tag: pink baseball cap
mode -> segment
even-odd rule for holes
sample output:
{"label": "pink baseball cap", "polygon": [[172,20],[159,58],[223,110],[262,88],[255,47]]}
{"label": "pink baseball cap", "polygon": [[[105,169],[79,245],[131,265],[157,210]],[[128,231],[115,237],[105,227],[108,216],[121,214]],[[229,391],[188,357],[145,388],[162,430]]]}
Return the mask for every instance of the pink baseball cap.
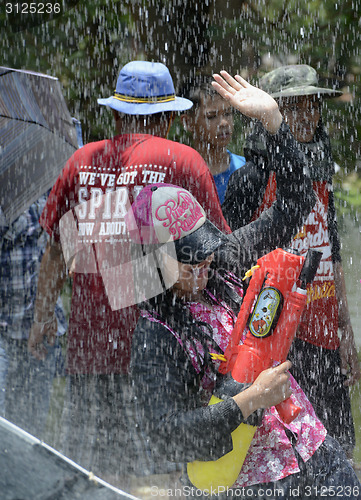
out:
{"label": "pink baseball cap", "polygon": [[190,192],[178,186],[162,183],[145,186],[139,194],[125,218],[129,234],[133,242],[147,246],[150,250],[168,245],[174,249],[179,262],[190,264],[196,264],[203,261],[220,246],[229,240],[227,236],[208,220],[202,207]]}

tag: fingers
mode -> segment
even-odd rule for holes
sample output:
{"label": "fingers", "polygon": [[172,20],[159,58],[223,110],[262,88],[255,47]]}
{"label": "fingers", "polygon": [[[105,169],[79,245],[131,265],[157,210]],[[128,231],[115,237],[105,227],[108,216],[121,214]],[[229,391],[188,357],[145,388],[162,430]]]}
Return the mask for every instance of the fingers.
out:
{"label": "fingers", "polygon": [[215,90],[221,95],[221,97],[227,100],[229,100],[232,96],[232,94],[231,94],[224,89],[220,84],[216,82],[212,82],[212,85]]}
{"label": "fingers", "polygon": [[43,346],[37,346],[37,348],[32,351],[32,355],[37,359],[40,361],[44,361],[46,358],[47,351],[46,350]]}
{"label": "fingers", "polygon": [[283,399],[286,399],[291,396],[292,392],[291,385],[290,376],[288,372],[292,366],[292,364],[288,359],[287,361],[273,368],[275,374],[278,375],[279,379],[279,383],[281,384],[282,388],[282,393]]}
{"label": "fingers", "polygon": [[34,324],[30,332],[28,340],[28,350],[32,356],[39,360],[45,360],[47,355],[47,350],[44,344],[44,339],[46,338],[50,346],[54,345],[56,339],[57,327],[57,321],[54,315],[53,321],[47,325]]}
{"label": "fingers", "polygon": [[288,360],[283,363],[275,367],[274,369],[280,372],[285,372],[291,369],[292,365],[291,361]]}
{"label": "fingers", "polygon": [[240,85],[241,83],[241,86],[245,88],[247,87],[251,87],[251,85],[243,78],[239,75],[235,75],[235,78]]}
{"label": "fingers", "polygon": [[259,375],[254,383],[251,387],[255,389],[257,396],[256,396],[258,407],[267,408],[278,404],[291,396],[292,392],[290,378],[288,371],[291,366],[291,361],[286,361],[280,365],[265,370]]}
{"label": "fingers", "polygon": [[56,338],[56,333],[52,332],[47,335],[47,339],[49,346],[53,346],[55,344]]}
{"label": "fingers", "polygon": [[41,344],[39,344],[31,337],[29,337],[28,344],[28,350],[32,356],[40,361],[43,361],[46,357],[46,351],[45,347]]}
{"label": "fingers", "polygon": [[287,399],[292,395],[292,391],[291,384],[289,377],[288,378],[288,379],[284,386],[283,396],[283,400]]}
{"label": "fingers", "polygon": [[229,73],[225,71],[220,71],[221,75],[222,75],[225,88],[230,92],[234,94],[237,91],[241,90],[242,86],[242,85],[235,80]]}
{"label": "fingers", "polygon": [[280,374],[282,375],[283,373],[287,378],[287,385],[286,390],[287,388],[286,397],[288,397],[292,394],[290,377],[289,373],[288,373],[292,366],[292,365],[291,361],[287,360],[287,361],[279,365],[279,366],[275,368],[278,369]]}
{"label": "fingers", "polygon": [[340,349],[340,364],[341,372],[345,374],[347,373],[349,364],[350,354],[349,347],[342,343],[342,341],[341,340]]}
{"label": "fingers", "polygon": [[344,383],[343,382],[344,387],[349,387],[353,385],[358,381],[356,377],[354,376],[350,376],[352,377],[347,378]]}
{"label": "fingers", "polygon": [[213,86],[222,97],[227,98],[231,97],[227,94],[234,95],[238,91],[250,85],[240,76],[236,75],[234,79],[229,73],[225,71],[221,71],[221,76],[217,74],[214,74],[213,77],[216,81],[212,83]]}
{"label": "fingers", "polygon": [[340,365],[341,373],[347,377],[344,382],[344,386],[347,387],[351,386],[355,384],[360,380],[361,376],[360,363],[359,364],[356,348],[352,346],[349,347],[350,351],[344,348],[345,344],[344,342],[341,342],[340,353],[341,357],[341,361]]}

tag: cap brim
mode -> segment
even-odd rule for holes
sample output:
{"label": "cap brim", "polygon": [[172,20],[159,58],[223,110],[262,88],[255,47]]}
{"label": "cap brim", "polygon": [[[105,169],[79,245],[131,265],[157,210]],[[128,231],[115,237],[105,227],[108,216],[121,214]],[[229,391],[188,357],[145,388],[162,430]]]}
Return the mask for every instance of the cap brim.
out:
{"label": "cap brim", "polygon": [[220,231],[217,227],[208,220],[206,220],[202,226],[192,233],[179,240],[174,241],[175,251],[179,262],[193,265],[203,261],[223,244],[227,242],[228,240],[227,236]]}
{"label": "cap brim", "polygon": [[162,103],[130,103],[121,101],[112,97],[107,98],[101,98],[97,99],[98,104],[108,106],[113,109],[122,113],[133,115],[147,115],[169,111],[185,111],[189,109],[193,106],[193,102],[188,99],[180,97],[175,97],[175,99],[171,101]]}
{"label": "cap brim", "polygon": [[302,88],[297,87],[285,89],[278,92],[273,93],[269,94],[274,98],[285,97],[301,96],[312,95],[318,95],[326,97],[339,97],[344,93],[341,91],[311,86]]}

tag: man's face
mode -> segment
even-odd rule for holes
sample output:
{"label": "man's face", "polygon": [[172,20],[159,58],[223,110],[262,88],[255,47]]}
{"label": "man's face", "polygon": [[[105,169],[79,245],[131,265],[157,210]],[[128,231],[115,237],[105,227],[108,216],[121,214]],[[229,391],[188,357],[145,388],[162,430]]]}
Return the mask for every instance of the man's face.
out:
{"label": "man's face", "polygon": [[285,121],[289,126],[292,133],[297,141],[304,143],[312,142],[320,117],[320,102],[316,95],[312,95],[310,96],[302,96],[294,98],[286,98],[280,99],[279,104],[280,111]]}
{"label": "man's face", "polygon": [[222,148],[227,146],[231,140],[234,126],[232,108],[221,96],[202,96],[200,105],[188,122],[189,127],[195,141],[205,141],[213,148]]}

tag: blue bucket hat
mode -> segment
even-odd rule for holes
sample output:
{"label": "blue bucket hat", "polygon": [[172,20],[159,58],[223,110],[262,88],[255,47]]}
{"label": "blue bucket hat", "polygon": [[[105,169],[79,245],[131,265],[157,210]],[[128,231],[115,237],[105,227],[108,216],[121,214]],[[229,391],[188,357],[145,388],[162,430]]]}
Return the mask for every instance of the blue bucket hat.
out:
{"label": "blue bucket hat", "polygon": [[122,113],[133,115],[146,115],[153,114],[165,111],[184,111],[191,108],[193,104],[190,100],[176,96],[172,78],[167,67],[161,63],[155,63],[144,61],[132,61],[125,65],[120,71],[115,91],[112,97],[102,99],[98,99],[98,104],[108,106]]}

